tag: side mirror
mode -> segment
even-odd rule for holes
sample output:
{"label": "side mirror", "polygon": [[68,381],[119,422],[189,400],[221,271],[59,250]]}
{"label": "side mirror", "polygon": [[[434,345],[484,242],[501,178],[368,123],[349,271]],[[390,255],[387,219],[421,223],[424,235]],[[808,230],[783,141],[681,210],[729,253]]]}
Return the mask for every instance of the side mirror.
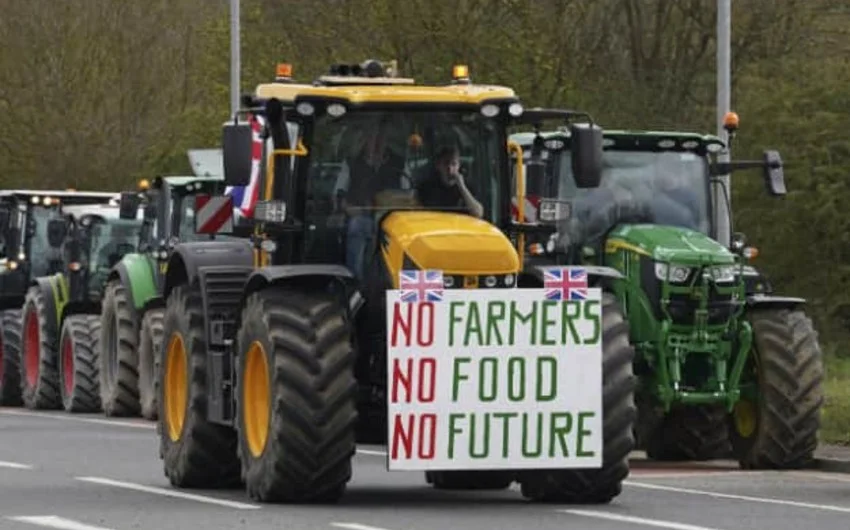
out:
{"label": "side mirror", "polygon": [[601,180],[603,148],[603,133],[600,127],[590,124],[571,124],[570,129],[570,135],[572,168],[577,188],[597,188]]}
{"label": "side mirror", "polygon": [[142,200],[136,192],[122,192],[120,196],[119,211],[119,217],[122,219],[136,219],[138,214],[138,209]]}
{"label": "side mirror", "polygon": [[544,191],[545,181],[545,163],[541,160],[530,160],[526,163],[525,174],[525,196],[540,196],[545,195]]}
{"label": "side mirror", "polygon": [[157,217],[157,206],[154,204],[147,204],[144,209],[144,218],[148,220],[155,220]]}
{"label": "side mirror", "polygon": [[237,124],[228,123],[223,126],[223,159],[225,184],[229,186],[245,186],[249,184],[252,170],[252,158],[253,132],[250,122],[241,122]]}
{"label": "side mirror", "polygon": [[67,225],[65,219],[53,219],[48,222],[47,229],[48,243],[51,247],[56,248],[60,247],[65,237],[67,230]]}
{"label": "side mirror", "polygon": [[745,234],[741,232],[736,232],[731,236],[730,246],[732,251],[736,253],[741,253],[746,246],[747,242]]}
{"label": "side mirror", "polygon": [[784,170],[779,152],[775,150],[765,150],[763,155],[764,165],[764,177],[767,190],[771,195],[778,196],[785,195],[787,192],[784,179]]}

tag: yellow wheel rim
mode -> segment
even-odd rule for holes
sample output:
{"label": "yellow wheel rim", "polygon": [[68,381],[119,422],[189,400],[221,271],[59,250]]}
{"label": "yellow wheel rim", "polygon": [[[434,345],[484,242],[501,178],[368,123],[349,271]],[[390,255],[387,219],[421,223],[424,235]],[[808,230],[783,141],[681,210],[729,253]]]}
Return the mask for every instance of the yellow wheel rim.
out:
{"label": "yellow wheel rim", "polygon": [[757,411],[755,406],[751,401],[745,400],[740,400],[735,406],[733,411],[735,426],[738,434],[744,438],[749,438],[754,434],[757,424]]}
{"label": "yellow wheel rim", "polygon": [[264,450],[268,439],[270,416],[270,397],[269,368],[265,349],[259,341],[254,341],[247,352],[244,371],[242,395],[242,402],[245,434],[248,448],[254,458],[258,458]]}
{"label": "yellow wheel rim", "polygon": [[165,419],[170,439],[176,442],[181,436],[186,414],[186,407],[188,399],[188,382],[187,355],[181,333],[174,333],[171,337],[166,351],[164,401]]}

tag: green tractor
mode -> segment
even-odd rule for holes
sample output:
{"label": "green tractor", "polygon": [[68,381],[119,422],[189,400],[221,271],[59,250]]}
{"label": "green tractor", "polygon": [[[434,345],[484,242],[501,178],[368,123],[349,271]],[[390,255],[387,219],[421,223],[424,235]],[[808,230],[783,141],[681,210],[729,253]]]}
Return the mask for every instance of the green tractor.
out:
{"label": "green tractor", "polygon": [[34,409],[63,409],[69,412],[96,412],[100,410],[98,382],[98,364],[101,303],[108,273],[124,254],[135,251],[138,245],[141,222],[135,209],[128,210],[116,204],[107,204],[67,206],[63,210],[63,218],[50,219],[47,229],[50,248],[59,250],[63,269],[51,275],[34,278],[24,302],[22,351],[25,361],[22,367],[22,389],[24,406]]}
{"label": "green tractor", "polygon": [[136,199],[143,204],[142,234],[138,252],[127,254],[109,271],[100,320],[101,324],[100,388],[103,411],[108,416],[140,416],[153,420],[158,416],[154,377],[157,360],[156,350],[161,337],[164,301],[162,293],[168,261],[172,251],[179,242],[211,239],[224,232],[220,229],[213,233],[195,232],[195,198],[221,190],[223,177],[168,176],[155,178],[152,185],[145,180],[140,182],[140,191]]}
{"label": "green tractor", "polygon": [[32,190],[2,190],[0,194],[0,406],[19,406],[23,404],[21,390],[21,354],[22,328],[21,309],[24,304],[26,294],[33,278],[54,274],[64,269],[61,257],[49,243],[48,227],[51,220],[62,219],[62,209],[67,205],[107,203],[118,198],[116,193],[84,191]]}
{"label": "green tractor", "polygon": [[[639,376],[637,439],[649,458],[659,460],[702,460],[733,455],[742,468],[798,468],[811,462],[818,440],[820,409],[824,399],[822,355],[815,330],[803,307],[804,299],[776,295],[768,279],[749,263],[756,253],[741,233],[731,234],[729,249],[719,243],[718,216],[729,210],[729,191],[718,176],[742,169],[762,168],[768,192],[775,197],[785,194],[784,176],[779,153],[765,150],[763,161],[718,162],[716,156],[727,147],[715,136],[681,132],[605,131],[602,184],[595,190],[581,190],[573,184],[569,148],[570,134],[562,130],[513,134],[512,139],[523,146],[538,145],[537,156],[530,152],[525,162],[545,167],[544,178],[534,184],[539,197],[537,222],[550,227],[549,233],[529,243],[526,266],[544,263],[583,263],[613,267],[624,274],[628,282],[617,284],[617,296],[630,322],[631,340],[637,350],[635,373]],[[727,208],[718,208],[710,193],[717,189]]]}

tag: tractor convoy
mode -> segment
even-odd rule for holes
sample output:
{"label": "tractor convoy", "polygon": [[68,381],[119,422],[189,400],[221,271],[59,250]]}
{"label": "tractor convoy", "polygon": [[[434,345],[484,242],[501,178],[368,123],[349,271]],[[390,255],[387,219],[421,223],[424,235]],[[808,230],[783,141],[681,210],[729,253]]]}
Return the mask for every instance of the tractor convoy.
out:
{"label": "tractor convoy", "polygon": [[[336,502],[346,493],[357,443],[386,443],[389,471],[419,471],[434,489],[503,490],[515,483],[530,501],[606,503],[620,495],[634,448],[657,460],[700,460],[733,455],[744,469],[792,469],[809,464],[817,444],[823,392],[822,353],[802,299],[777,295],[769,281],[749,263],[757,253],[741,233],[720,233],[731,224],[729,191],[720,176],[746,169],[761,169],[771,195],[785,194],[782,160],[774,150],[755,161],[718,161],[728,146],[714,136],[682,132],[602,130],[586,112],[526,107],[510,87],[472,83],[466,66],[456,66],[446,84],[424,84],[399,76],[394,63],[339,64],[314,80],[296,82],[289,64],[278,65],[276,78],[242,97],[242,108],[223,125],[221,161],[196,176],[166,176],[140,182],[137,191],[105,192],[0,191],[0,405],[145,418],[156,422],[164,473],[175,488],[242,487],[258,502]],[[238,208],[231,191],[241,189],[257,198],[252,209]],[[737,127],[737,116],[729,114],[730,138]]]}

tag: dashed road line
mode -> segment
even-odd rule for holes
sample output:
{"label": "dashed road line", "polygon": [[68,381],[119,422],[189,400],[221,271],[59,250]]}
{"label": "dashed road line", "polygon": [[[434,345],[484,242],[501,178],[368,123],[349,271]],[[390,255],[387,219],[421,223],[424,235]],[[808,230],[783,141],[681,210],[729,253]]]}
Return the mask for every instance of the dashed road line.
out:
{"label": "dashed road line", "polygon": [[0,461],[0,468],[16,469],[25,470],[29,470],[33,468],[33,466],[26,464],[14,462],[6,461]]}
{"label": "dashed road line", "polygon": [[850,513],[850,507],[802,502],[789,500],[724,493],[655,484],[629,481],[623,481],[624,485],[638,488],[692,495],[705,496],[716,498],[759,503],[780,505],[790,507],[795,507],[843,513]]}
{"label": "dashed road line", "polygon": [[662,520],[625,515],[616,514],[608,512],[595,511],[575,509],[563,509],[558,511],[563,513],[613,521],[673,530],[721,530],[717,528],[694,525]]}
{"label": "dashed road line", "polygon": [[90,525],[78,522],[71,519],[64,518],[53,515],[46,516],[20,516],[6,517],[10,520],[39,526],[67,530],[112,530],[108,528]]}
{"label": "dashed road line", "polygon": [[45,418],[67,421],[72,421],[103,425],[135,428],[139,429],[156,430],[156,424],[145,420],[137,422],[122,420],[118,420],[81,417],[65,413],[53,413],[29,411],[25,411],[14,409],[1,409],[0,414],[6,415]]}
{"label": "dashed road line", "polygon": [[331,525],[332,526],[349,530],[388,530],[386,528],[349,522],[332,522]]}
{"label": "dashed road line", "polygon": [[75,477],[76,480],[91,483],[143,492],[157,495],[170,497],[210,504],[237,509],[249,510],[260,509],[261,505],[252,504],[189,493],[158,487],[149,486],[99,477]]}

